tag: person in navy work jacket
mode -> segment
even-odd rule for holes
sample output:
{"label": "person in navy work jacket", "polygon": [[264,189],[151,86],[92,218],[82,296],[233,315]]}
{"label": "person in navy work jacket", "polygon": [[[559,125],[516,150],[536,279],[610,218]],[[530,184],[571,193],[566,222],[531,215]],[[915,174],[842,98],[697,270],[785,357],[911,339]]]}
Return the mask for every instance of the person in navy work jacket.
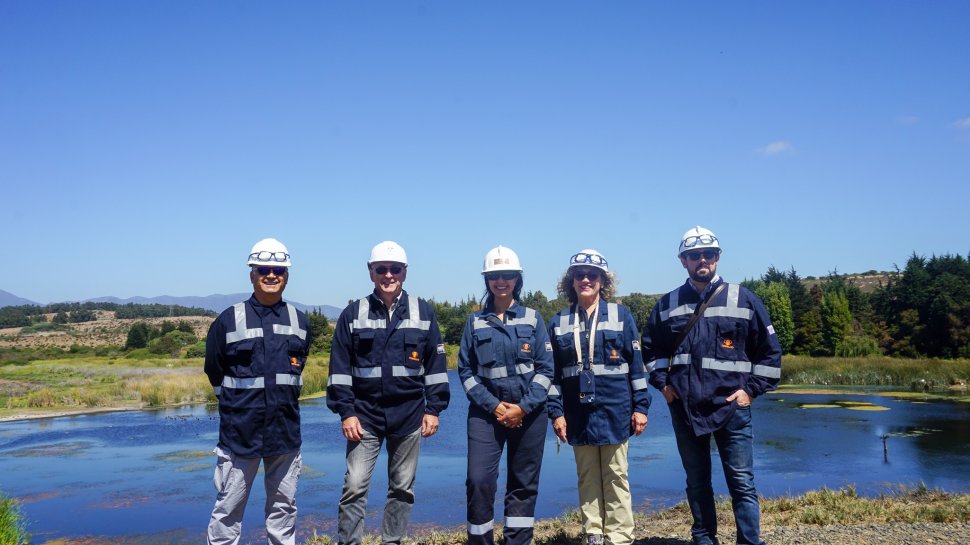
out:
{"label": "person in navy work jacket", "polygon": [[[652,311],[643,339],[644,356],[650,370],[650,383],[661,391],[670,409],[677,445],[687,477],[686,493],[693,518],[692,541],[698,545],[718,544],[716,515],[711,473],[711,438],[717,446],[732,502],[739,544],[761,544],[759,499],[754,484],[753,463],[752,400],[775,388],[781,375],[781,348],[762,302],[754,293],[736,284],[728,284],[716,274],[721,250],[718,239],[710,230],[697,226],[684,233],[679,246],[679,260],[690,276],[683,285],[662,297]],[[686,335],[681,335],[698,306],[709,299],[709,305]]]}
{"label": "person in navy work jacket", "polygon": [[347,440],[345,481],[339,504],[337,541],[340,545],[361,543],[369,484],[382,443],[387,442],[388,464],[388,491],[382,526],[382,543],[399,544],[403,538],[414,502],[414,486],[421,437],[430,437],[438,431],[440,413],[450,402],[445,351],[432,305],[402,290],[409,264],[404,249],[394,241],[384,241],[373,247],[367,266],[375,290],[366,297],[353,302],[343,310],[335,326],[327,390],[327,406],[342,419],[342,433]]}
{"label": "person in navy work jacket", "polygon": [[634,540],[634,525],[631,494],[628,477],[628,440],[631,435],[640,435],[645,429],[650,401],[635,320],[627,307],[607,301],[614,296],[615,277],[609,270],[607,260],[597,251],[588,248],[572,256],[567,270],[559,284],[559,293],[566,296],[571,305],[553,318],[549,325],[554,353],[555,373],[547,408],[556,436],[573,446],[578,476],[582,523],[587,545],[602,545],[606,541],[612,545],[630,545]]}
{"label": "person in navy work jacket", "polygon": [[289,278],[290,256],[285,245],[269,237],[255,244],[249,254],[250,278],[255,292],[247,301],[235,304],[220,314],[208,330],[204,368],[218,399],[220,423],[214,483],[218,493],[207,529],[207,545],[237,545],[239,541],[244,510],[261,461],[264,466],[264,482],[266,490],[266,526],[268,543],[272,545],[293,545],[297,510],[295,497],[301,465],[300,396],[303,371],[311,342],[309,322],[305,314],[281,299]]}
{"label": "person in navy work jacket", "polygon": [[507,444],[507,477],[504,506],[505,522],[503,533],[507,545],[526,545],[532,542],[536,499],[546,432],[546,401],[553,374],[552,349],[542,316],[534,310],[518,304],[523,284],[522,270],[517,253],[499,245],[486,254],[482,273],[485,284],[485,305],[466,320],[459,351],[459,375],[470,403],[467,424],[468,451],[466,488],[467,500],[467,529],[469,545],[493,545],[494,505],[499,468],[503,449]]}

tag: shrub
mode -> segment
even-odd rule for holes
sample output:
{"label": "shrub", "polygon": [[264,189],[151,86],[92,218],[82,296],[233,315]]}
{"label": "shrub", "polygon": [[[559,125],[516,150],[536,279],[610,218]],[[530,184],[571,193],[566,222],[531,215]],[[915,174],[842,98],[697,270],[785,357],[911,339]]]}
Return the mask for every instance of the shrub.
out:
{"label": "shrub", "polygon": [[30,536],[26,531],[26,523],[17,503],[15,500],[0,496],[0,542],[4,545],[28,545]]}

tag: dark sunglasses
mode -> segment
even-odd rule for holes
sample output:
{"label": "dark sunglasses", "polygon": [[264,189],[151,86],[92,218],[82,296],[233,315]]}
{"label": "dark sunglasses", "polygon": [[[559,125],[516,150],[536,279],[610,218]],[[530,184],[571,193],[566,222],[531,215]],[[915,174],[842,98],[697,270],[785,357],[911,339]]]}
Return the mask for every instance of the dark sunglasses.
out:
{"label": "dark sunglasses", "polygon": [[715,259],[720,253],[716,250],[707,250],[686,252],[685,255],[688,259],[694,261],[698,261],[703,256],[704,259],[711,260]]}
{"label": "dark sunglasses", "polygon": [[389,271],[394,275],[400,274],[404,269],[402,266],[396,265],[389,266],[383,266],[374,267],[373,270],[376,274],[383,276]]}
{"label": "dark sunglasses", "polygon": [[600,279],[601,275],[600,271],[592,270],[578,270],[573,273],[573,280],[581,280],[587,278],[591,281],[596,281]]}
{"label": "dark sunglasses", "polygon": [[486,281],[495,281],[501,278],[508,281],[513,280],[517,277],[519,273],[514,271],[503,271],[501,272],[492,272],[484,274]]}
{"label": "dark sunglasses", "polygon": [[271,272],[277,276],[282,276],[287,273],[287,267],[276,267],[260,266],[254,268],[257,273],[261,276],[268,276]]}

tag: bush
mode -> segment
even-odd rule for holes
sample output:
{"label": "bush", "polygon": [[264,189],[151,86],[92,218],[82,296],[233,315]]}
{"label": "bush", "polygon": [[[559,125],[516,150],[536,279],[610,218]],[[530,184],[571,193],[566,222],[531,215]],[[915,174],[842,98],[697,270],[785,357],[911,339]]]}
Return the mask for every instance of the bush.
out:
{"label": "bush", "polygon": [[849,335],[840,340],[835,349],[836,356],[843,357],[865,357],[869,356],[880,355],[881,351],[877,341],[869,336],[861,335]]}
{"label": "bush", "polygon": [[206,352],[206,344],[204,340],[198,342],[191,346],[187,349],[185,357],[188,358],[195,358],[204,357]]}
{"label": "bush", "polygon": [[147,348],[140,348],[129,351],[124,357],[127,359],[133,359],[138,360],[151,359],[156,357],[155,355],[149,352]]}
{"label": "bush", "polygon": [[26,523],[22,514],[16,501],[0,495],[0,544],[7,545],[28,545],[30,536],[26,531]]}

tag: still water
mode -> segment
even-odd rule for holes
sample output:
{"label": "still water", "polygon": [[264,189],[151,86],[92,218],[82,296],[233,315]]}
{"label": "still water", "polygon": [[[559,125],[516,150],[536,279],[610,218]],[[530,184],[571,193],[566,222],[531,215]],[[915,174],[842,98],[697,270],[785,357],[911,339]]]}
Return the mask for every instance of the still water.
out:
{"label": "still water", "polygon": [[[193,406],[166,410],[112,413],[0,424],[0,491],[20,500],[36,544],[60,537],[95,536],[120,543],[169,544],[201,543],[215,493],[212,482],[214,456],[210,453],[218,438],[218,416],[212,407]],[[824,486],[835,488],[852,483],[861,493],[878,494],[894,483],[910,485],[919,483],[953,492],[970,492],[970,404],[953,401],[903,400],[874,395],[780,393],[757,400],[754,414],[756,479],[761,495],[795,494]],[[417,501],[412,517],[412,527],[439,526],[462,527],[465,519],[465,419],[468,404],[455,373],[451,373],[452,405],[443,415],[440,434],[423,441],[416,489]],[[333,534],[344,469],[344,447],[338,419],[320,399],[303,402],[304,469],[299,486],[298,543],[313,534]],[[645,511],[675,504],[683,498],[684,477],[671,430],[670,417],[662,398],[653,389],[654,402],[645,434],[630,441],[630,472],[635,504]],[[553,517],[577,506],[576,477],[571,448],[558,448],[551,429],[547,436],[537,517]],[[260,543],[264,497],[260,476],[250,500],[244,524],[245,541]],[[368,530],[377,529],[386,489],[386,462],[382,453],[372,485],[368,515]],[[718,466],[714,485],[719,494],[727,494]],[[882,436],[887,436],[888,458],[884,457]],[[501,505],[495,515],[501,521]]]}

